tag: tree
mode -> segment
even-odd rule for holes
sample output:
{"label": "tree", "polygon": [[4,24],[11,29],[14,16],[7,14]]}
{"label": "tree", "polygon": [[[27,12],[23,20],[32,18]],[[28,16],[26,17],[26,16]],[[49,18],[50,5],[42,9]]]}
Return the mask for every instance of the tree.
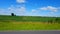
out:
{"label": "tree", "polygon": [[60,18],[56,18],[55,21],[59,23],[60,23]]}
{"label": "tree", "polygon": [[15,16],[14,13],[11,13],[11,16]]}
{"label": "tree", "polygon": [[50,20],[47,22],[52,24],[53,22],[53,20]]}

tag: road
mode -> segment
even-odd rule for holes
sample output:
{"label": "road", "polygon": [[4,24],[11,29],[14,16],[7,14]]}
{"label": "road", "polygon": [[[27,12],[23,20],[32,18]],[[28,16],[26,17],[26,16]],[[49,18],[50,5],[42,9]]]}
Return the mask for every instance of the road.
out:
{"label": "road", "polygon": [[60,34],[60,31],[0,31],[0,34]]}

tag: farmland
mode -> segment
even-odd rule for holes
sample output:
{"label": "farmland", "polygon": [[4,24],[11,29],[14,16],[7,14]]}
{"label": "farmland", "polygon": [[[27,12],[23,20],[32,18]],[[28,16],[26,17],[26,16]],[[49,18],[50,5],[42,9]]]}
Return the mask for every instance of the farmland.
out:
{"label": "farmland", "polygon": [[6,16],[0,15],[0,30],[60,30],[60,17],[47,17],[35,16]]}

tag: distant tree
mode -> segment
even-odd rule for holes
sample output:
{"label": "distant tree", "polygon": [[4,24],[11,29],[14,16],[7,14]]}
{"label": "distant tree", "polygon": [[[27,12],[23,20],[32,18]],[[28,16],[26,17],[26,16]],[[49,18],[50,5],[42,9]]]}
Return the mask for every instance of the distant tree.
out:
{"label": "distant tree", "polygon": [[55,19],[56,23],[59,19],[57,18]]}
{"label": "distant tree", "polygon": [[50,20],[47,22],[52,24],[53,23],[60,23],[60,19],[59,18],[55,18],[57,19]]}
{"label": "distant tree", "polygon": [[50,20],[47,22],[52,24],[53,22],[53,20]]}
{"label": "distant tree", "polygon": [[11,13],[11,16],[15,16],[14,13]]}
{"label": "distant tree", "polygon": [[55,22],[58,22],[59,24],[60,20],[59,17],[58,19],[57,17],[55,20]]}

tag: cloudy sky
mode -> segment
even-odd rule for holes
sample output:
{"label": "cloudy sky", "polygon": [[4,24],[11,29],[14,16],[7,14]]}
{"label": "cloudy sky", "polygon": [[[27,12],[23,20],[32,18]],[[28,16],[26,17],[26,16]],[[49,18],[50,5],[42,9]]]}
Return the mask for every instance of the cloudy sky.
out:
{"label": "cloudy sky", "polygon": [[60,0],[0,0],[0,15],[11,15],[9,14],[13,13],[20,16],[56,16],[60,17]]}

